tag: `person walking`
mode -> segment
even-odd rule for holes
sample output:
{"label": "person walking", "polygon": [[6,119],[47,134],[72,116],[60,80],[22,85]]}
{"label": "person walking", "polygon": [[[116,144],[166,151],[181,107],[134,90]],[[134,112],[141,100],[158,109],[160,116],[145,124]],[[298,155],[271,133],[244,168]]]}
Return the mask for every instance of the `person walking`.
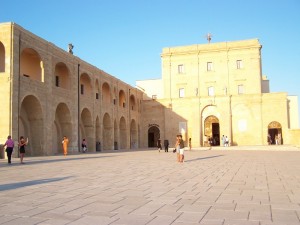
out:
{"label": "person walking", "polygon": [[25,140],[23,136],[21,136],[19,141],[19,145],[20,159],[20,163],[23,164],[24,164],[23,159],[24,159],[25,151],[25,147],[28,143],[28,137],[26,141]]}
{"label": "person walking", "polygon": [[166,152],[168,152],[169,145],[169,141],[168,140],[164,140],[165,153]]}
{"label": "person walking", "polygon": [[189,150],[191,150],[192,146],[191,142],[191,138],[189,138]]}
{"label": "person walking", "polygon": [[64,135],[62,143],[63,147],[63,151],[65,157],[66,156],[68,152],[68,147],[69,139],[65,136]]}
{"label": "person walking", "polygon": [[182,163],[184,162],[184,143],[182,137],[182,135],[179,135],[179,149],[180,157],[179,162]]}
{"label": "person walking", "polygon": [[85,153],[86,153],[87,149],[87,144],[86,139],[83,139],[82,142],[82,152]]}
{"label": "person walking", "polygon": [[180,162],[180,144],[179,135],[177,135],[176,138],[175,146],[177,157],[177,162]]}
{"label": "person walking", "polygon": [[11,164],[11,158],[14,146],[14,142],[11,137],[11,136],[10,134],[7,138],[7,139],[3,147],[6,147],[6,151],[8,160],[8,164]]}
{"label": "person walking", "polygon": [[158,138],[157,145],[159,151],[159,153],[161,149],[162,150],[161,140],[159,139]]}

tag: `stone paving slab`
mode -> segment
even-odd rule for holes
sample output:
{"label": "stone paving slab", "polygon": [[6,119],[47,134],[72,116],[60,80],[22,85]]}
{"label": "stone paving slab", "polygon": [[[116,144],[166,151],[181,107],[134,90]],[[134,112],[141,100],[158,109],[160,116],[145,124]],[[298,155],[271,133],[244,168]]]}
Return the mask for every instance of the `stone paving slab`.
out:
{"label": "stone paving slab", "polygon": [[300,151],[289,150],[285,145],[282,152],[277,145],[275,151],[268,149],[254,151],[255,147],[238,149],[225,148],[185,151],[185,163],[177,163],[175,154],[152,150],[118,151],[62,156],[36,157],[26,157],[24,165],[19,164],[19,160],[14,158],[12,165],[8,165],[5,159],[0,159],[0,224],[21,225],[25,224],[54,225],[76,224],[117,225],[193,225],[291,225],[300,224]]}

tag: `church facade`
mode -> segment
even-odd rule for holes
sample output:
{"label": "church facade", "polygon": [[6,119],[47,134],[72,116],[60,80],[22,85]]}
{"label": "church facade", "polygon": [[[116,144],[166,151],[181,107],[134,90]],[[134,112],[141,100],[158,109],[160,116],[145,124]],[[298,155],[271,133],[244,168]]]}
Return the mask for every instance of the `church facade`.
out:
{"label": "church facade", "polygon": [[[161,55],[162,63],[162,79],[138,81],[135,88],[72,54],[72,44],[67,52],[14,23],[1,23],[0,28],[0,101],[2,109],[0,116],[0,143],[4,143],[9,133],[16,142],[20,136],[29,137],[29,143],[26,149],[26,156],[62,154],[62,137],[67,136],[69,140],[69,153],[75,153],[80,150],[82,139],[87,139],[89,152],[155,147],[158,139],[167,140],[173,145],[177,134],[182,134],[187,146],[189,138],[193,146],[222,145],[221,140],[223,134],[229,138],[231,145],[267,145],[267,135],[270,135],[273,143],[288,144],[299,144],[298,113],[297,96],[290,96],[286,93],[270,93],[267,78],[262,75],[261,46],[257,40],[253,40],[164,48]],[[14,151],[16,157],[18,151]]]}
{"label": "church facade", "polygon": [[269,80],[262,73],[261,45],[257,39],[239,41],[164,48],[161,55],[162,65],[162,78],[154,80],[142,80],[135,83],[144,92],[142,137],[148,137],[143,140],[142,145],[153,146],[158,138],[165,140],[170,140],[174,144],[176,134],[182,134],[186,147],[190,141],[192,146],[224,146],[223,140],[227,137],[229,144],[237,146],[246,145],[268,145],[268,135],[271,144],[281,144],[300,145],[300,136],[298,112],[298,96],[290,96],[286,93],[269,93]]}

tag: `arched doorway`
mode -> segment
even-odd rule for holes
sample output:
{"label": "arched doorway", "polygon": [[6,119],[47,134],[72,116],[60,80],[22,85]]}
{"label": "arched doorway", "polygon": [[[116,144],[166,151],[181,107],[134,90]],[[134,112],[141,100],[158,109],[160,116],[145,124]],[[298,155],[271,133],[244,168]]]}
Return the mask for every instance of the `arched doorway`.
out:
{"label": "arched doorway", "polygon": [[44,141],[44,124],[42,108],[40,101],[36,97],[32,95],[28,95],[22,100],[19,118],[19,135],[21,136],[28,137],[30,141],[26,149],[26,155],[33,156],[37,156],[44,155],[46,150],[45,148],[46,144]]}
{"label": "arched doorway", "polygon": [[63,136],[67,136],[71,141],[72,131],[72,127],[71,116],[70,111],[68,107],[65,103],[59,103],[56,109],[55,114],[55,119],[53,125],[53,135],[52,133],[53,141],[52,139],[53,152],[54,154],[63,152],[62,147],[61,141]]}
{"label": "arched doorway", "polygon": [[156,147],[156,144],[158,140],[160,137],[160,131],[158,127],[156,126],[151,126],[148,130],[148,147]]}
{"label": "arched doorway", "polygon": [[220,145],[220,132],[219,121],[217,117],[215,116],[209,116],[205,119],[204,124],[204,134],[206,138],[203,139],[208,143],[204,143],[204,145],[211,144],[209,145],[218,146]]}
{"label": "arched doorway", "polygon": [[276,121],[271,122],[268,126],[268,133],[271,137],[271,144],[283,144],[282,129],[282,127],[280,123]]}

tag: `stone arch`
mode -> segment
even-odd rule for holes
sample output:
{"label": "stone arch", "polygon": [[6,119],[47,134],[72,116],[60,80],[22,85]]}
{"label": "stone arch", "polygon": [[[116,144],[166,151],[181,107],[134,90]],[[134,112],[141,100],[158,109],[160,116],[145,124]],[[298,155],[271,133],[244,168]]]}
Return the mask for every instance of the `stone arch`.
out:
{"label": "stone arch", "polygon": [[120,120],[120,125],[119,123],[120,129],[120,149],[124,149],[127,148],[127,130],[126,121],[124,117],[121,117]]}
{"label": "stone arch", "polygon": [[156,126],[151,126],[148,130],[148,147],[156,147],[156,142],[157,144],[158,139],[160,139],[160,131],[158,127]]}
{"label": "stone arch", "polygon": [[273,121],[269,123],[268,128],[268,133],[271,137],[271,144],[279,144],[277,145],[283,144],[282,127],[280,123],[276,121]]}
{"label": "stone arch", "polygon": [[124,91],[122,90],[120,90],[119,93],[119,107],[121,107],[125,108],[126,100],[126,96]]}
{"label": "stone arch", "polygon": [[106,114],[103,117],[103,133],[102,131],[103,136],[102,141],[103,139],[103,149],[106,150],[111,150],[113,145],[112,144],[113,140],[112,133],[113,135],[112,126],[111,118],[108,113],[104,113]]}
{"label": "stone arch", "polygon": [[59,103],[56,108],[55,115],[55,119],[53,125],[52,134],[53,140],[52,144],[53,148],[53,153],[62,153],[63,151],[61,141],[62,143],[62,141],[63,136],[67,136],[70,139],[72,135],[72,122],[71,115],[70,111],[68,107],[65,103]]}
{"label": "stone arch", "polygon": [[132,95],[131,94],[129,103],[130,107],[130,110],[136,111],[137,110],[136,106],[136,102],[135,97],[136,96]]}
{"label": "stone arch", "polygon": [[110,104],[111,100],[111,93],[109,84],[106,82],[104,82],[102,86],[102,100],[104,104]]}
{"label": "stone arch", "polygon": [[94,129],[93,125],[91,112],[86,108],[84,108],[81,113],[81,129],[82,133],[81,133],[80,137],[83,137],[80,139],[86,139],[88,147],[89,147],[89,151],[92,151],[94,148],[94,144],[93,146],[94,140]]}
{"label": "stone arch", "polygon": [[22,100],[21,105],[19,119],[19,136],[29,137],[29,143],[26,148],[26,155],[33,156],[44,155],[44,145],[45,147],[44,138],[44,124],[42,108],[40,101],[36,97],[32,95],[28,95]]}
{"label": "stone arch", "polygon": [[92,97],[92,85],[90,76],[86,73],[82,73],[80,76],[80,91],[81,95],[85,96],[89,98]]}
{"label": "stone arch", "polygon": [[209,141],[204,143],[204,146],[208,144],[211,145],[215,146],[219,146],[220,144],[220,131],[219,120],[216,116],[212,115],[209,116],[204,119],[204,131],[205,141]]}
{"label": "stone arch", "polygon": [[62,62],[60,62],[55,65],[55,75],[54,84],[55,86],[70,90],[71,86],[71,82],[69,69],[68,68],[66,64]]}
{"label": "stone arch", "polygon": [[5,72],[5,48],[2,42],[0,42],[0,72]]}
{"label": "stone arch", "polygon": [[135,149],[138,148],[138,135],[136,122],[133,118],[131,121],[130,128],[130,139],[131,149]]}
{"label": "stone arch", "polygon": [[44,81],[43,70],[43,63],[40,56],[34,49],[30,48],[27,48],[23,50],[20,57],[20,75],[22,75],[30,78],[31,79],[43,82]]}

